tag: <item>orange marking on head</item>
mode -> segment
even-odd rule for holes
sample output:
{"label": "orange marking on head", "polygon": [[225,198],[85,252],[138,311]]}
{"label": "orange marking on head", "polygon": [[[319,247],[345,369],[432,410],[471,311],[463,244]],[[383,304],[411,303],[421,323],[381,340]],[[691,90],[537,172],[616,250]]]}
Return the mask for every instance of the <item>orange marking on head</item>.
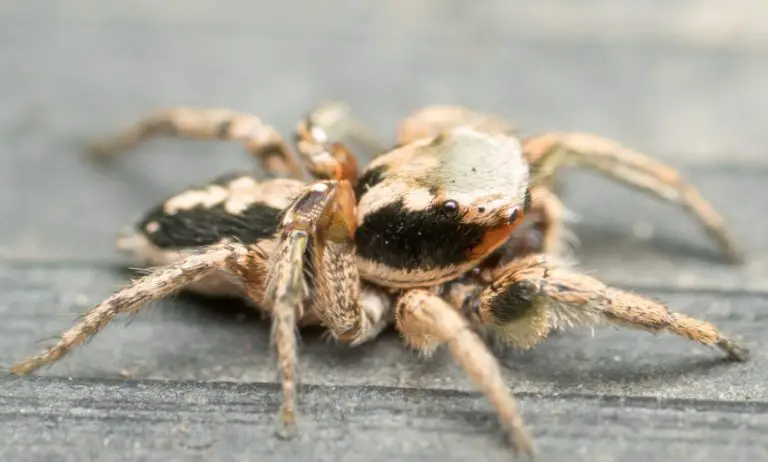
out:
{"label": "orange marking on head", "polygon": [[505,226],[494,228],[485,233],[481,243],[477,246],[471,249],[468,256],[473,260],[487,256],[495,250],[508,239],[515,227],[514,225],[505,225]]}
{"label": "orange marking on head", "polygon": [[470,250],[469,256],[472,260],[482,258],[489,255],[499,247],[505,243],[517,227],[522,223],[524,216],[523,211],[519,209],[514,222],[510,223],[491,229],[485,233],[481,242],[479,245]]}

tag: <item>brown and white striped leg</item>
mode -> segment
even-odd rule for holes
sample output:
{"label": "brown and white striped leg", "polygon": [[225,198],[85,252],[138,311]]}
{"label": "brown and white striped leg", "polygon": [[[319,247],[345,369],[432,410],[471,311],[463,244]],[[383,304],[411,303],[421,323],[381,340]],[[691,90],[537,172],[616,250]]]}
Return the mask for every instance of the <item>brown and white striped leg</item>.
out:
{"label": "brown and white striped leg", "polygon": [[259,251],[243,245],[227,243],[210,246],[173,264],[156,269],[117,292],[84,314],[74,326],[62,334],[57,344],[38,355],[21,360],[12,366],[12,373],[20,375],[25,375],[57,361],[74,348],[82,344],[100,331],[119,314],[136,314],[150,302],[167,297],[178,292],[188,285],[218,271],[229,271],[242,279],[245,292],[258,304],[266,272],[266,257]]}
{"label": "brown and white striped leg", "polygon": [[546,184],[553,180],[557,172],[564,166],[573,165],[598,171],[613,179],[663,200],[679,204],[700,223],[731,262],[743,262],[743,254],[727,227],[724,219],[694,186],[685,181],[673,168],[646,155],[636,152],[610,140],[586,133],[547,133],[524,140],[524,152],[532,166],[533,180],[536,184]]}
{"label": "brown and white striped leg", "polygon": [[[355,345],[375,337],[388,321],[389,301],[370,287],[361,292],[361,284],[355,259],[354,231],[356,222],[354,213],[355,197],[349,181],[327,181],[312,184],[296,197],[283,216],[278,247],[272,258],[266,287],[265,302],[272,310],[273,324],[273,339],[277,350],[280,366],[283,400],[280,416],[280,436],[289,437],[296,435],[296,372],[297,352],[295,331],[297,322],[304,314],[306,304],[321,323],[337,340]],[[314,289],[311,302],[306,278],[309,273],[314,280]]]}
{"label": "brown and white striped leg", "polygon": [[174,107],[161,110],[137,121],[127,128],[116,133],[92,141],[89,146],[89,153],[96,158],[105,158],[132,147],[154,136],[162,135],[205,140],[237,140],[243,142],[249,153],[258,161],[266,172],[278,176],[290,176],[304,180],[304,174],[299,165],[295,156],[287,147],[277,130],[254,115],[221,108]]}

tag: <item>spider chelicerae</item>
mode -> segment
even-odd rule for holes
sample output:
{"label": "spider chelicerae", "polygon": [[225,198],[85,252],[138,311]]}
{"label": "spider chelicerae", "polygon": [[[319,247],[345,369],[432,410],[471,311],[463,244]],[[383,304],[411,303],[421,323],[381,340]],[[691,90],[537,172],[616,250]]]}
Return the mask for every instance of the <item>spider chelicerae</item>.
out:
{"label": "spider chelicerae", "polygon": [[[293,153],[274,128],[252,115],[224,109],[173,108],[157,112],[122,131],[93,143],[91,153],[105,158],[156,135],[241,141],[271,178],[261,179],[254,173],[230,174],[172,196],[145,214],[132,231],[119,237],[118,247],[155,268],[89,310],[52,347],[13,366],[14,374],[27,374],[57,360],[101,330],[118,314],[138,312],[146,303],[186,290],[212,295],[243,295],[271,319],[282,387],[279,434],[289,436],[296,432],[296,326],[321,325],[337,341],[354,346],[371,340],[392,323],[409,345],[429,354],[443,344],[496,409],[515,449],[531,456],[534,446],[502,377],[498,364],[482,340],[487,336],[512,347],[531,348],[555,330],[577,325],[613,324],[657,333],[666,331],[721,350],[732,360],[744,361],[748,350],[719,332],[714,325],[670,310],[659,302],[609,286],[562,263],[565,208],[552,187],[561,168],[569,164],[589,168],[669,202],[681,205],[704,226],[730,261],[741,261],[741,254],[715,209],[670,167],[612,141],[584,133],[548,133],[522,138],[505,119],[455,106],[432,106],[417,110],[401,121],[394,149],[384,149],[342,103],[321,105],[298,122]],[[355,157],[341,140],[352,137],[379,153],[361,170]]]}

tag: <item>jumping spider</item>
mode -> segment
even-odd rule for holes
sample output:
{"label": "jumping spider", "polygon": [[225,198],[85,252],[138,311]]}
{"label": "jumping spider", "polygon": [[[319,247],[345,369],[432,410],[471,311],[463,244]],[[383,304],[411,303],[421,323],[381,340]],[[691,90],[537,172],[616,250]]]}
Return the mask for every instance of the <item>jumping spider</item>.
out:
{"label": "jumping spider", "polygon": [[740,260],[740,254],[721,217],[708,202],[670,167],[606,139],[584,133],[550,133],[521,139],[504,119],[458,107],[434,106],[415,111],[402,122],[394,149],[379,148],[378,154],[359,176],[356,158],[339,140],[349,136],[370,139],[345,106],[335,103],[318,107],[299,123],[294,137],[300,162],[273,128],[252,115],[222,109],[174,108],[156,113],[124,131],[95,144],[93,152],[105,157],[157,135],[241,141],[271,177],[261,181],[251,173],[229,175],[173,196],[148,212],[132,232],[119,238],[118,247],[157,268],[123,288],[87,312],[51,349],[13,365],[13,373],[26,374],[56,361],[102,329],[119,313],[137,313],[145,304],[185,289],[211,295],[243,295],[270,317],[281,377],[283,401],[279,412],[282,436],[296,432],[296,326],[321,325],[338,341],[354,346],[373,339],[392,323],[411,346],[427,353],[446,343],[454,357],[495,408],[516,450],[532,456],[533,444],[500,373],[500,367],[481,339],[481,334],[518,348],[532,348],[553,330],[578,325],[615,324],[656,333],[666,331],[721,350],[732,360],[746,361],[748,350],[719,332],[712,324],[670,311],[661,303],[611,287],[561,264],[564,207],[551,188],[559,168],[571,164],[594,169],[614,179],[680,205],[700,221],[729,259]]}

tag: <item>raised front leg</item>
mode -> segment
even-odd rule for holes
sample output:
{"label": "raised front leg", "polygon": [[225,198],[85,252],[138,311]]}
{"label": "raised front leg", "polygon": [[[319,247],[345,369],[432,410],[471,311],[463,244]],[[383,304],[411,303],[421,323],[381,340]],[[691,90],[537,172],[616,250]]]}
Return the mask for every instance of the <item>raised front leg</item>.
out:
{"label": "raised front leg", "polygon": [[279,176],[290,176],[301,179],[305,177],[294,155],[287,147],[277,130],[253,115],[227,109],[190,107],[175,107],[160,110],[135,122],[130,126],[112,135],[94,140],[89,144],[89,153],[96,158],[108,157],[132,147],[152,137],[160,135],[206,140],[237,140],[243,142],[249,153],[258,161],[266,172]]}
{"label": "raised front leg", "polygon": [[722,334],[713,324],[682,314],[670,311],[665,305],[638,295],[607,286],[597,279],[561,266],[545,255],[532,255],[499,268],[494,275],[494,281],[488,287],[464,292],[462,298],[454,296],[453,302],[461,305],[465,314],[474,321],[491,329],[502,341],[519,348],[530,348],[548,336],[551,330],[567,328],[578,325],[594,326],[609,323],[655,333],[668,332],[723,351],[730,360],[745,361],[749,355],[747,348]]}
{"label": "raised front leg", "polygon": [[646,155],[636,152],[610,140],[586,133],[548,133],[527,139],[524,143],[524,153],[531,164],[533,176],[532,181],[537,184],[547,184],[554,180],[557,172],[564,166],[573,165],[602,172],[608,177],[661,199],[679,204],[701,223],[705,230],[717,243],[722,252],[731,262],[743,262],[743,254],[727,227],[724,219],[696,188],[684,180],[673,168]]}

